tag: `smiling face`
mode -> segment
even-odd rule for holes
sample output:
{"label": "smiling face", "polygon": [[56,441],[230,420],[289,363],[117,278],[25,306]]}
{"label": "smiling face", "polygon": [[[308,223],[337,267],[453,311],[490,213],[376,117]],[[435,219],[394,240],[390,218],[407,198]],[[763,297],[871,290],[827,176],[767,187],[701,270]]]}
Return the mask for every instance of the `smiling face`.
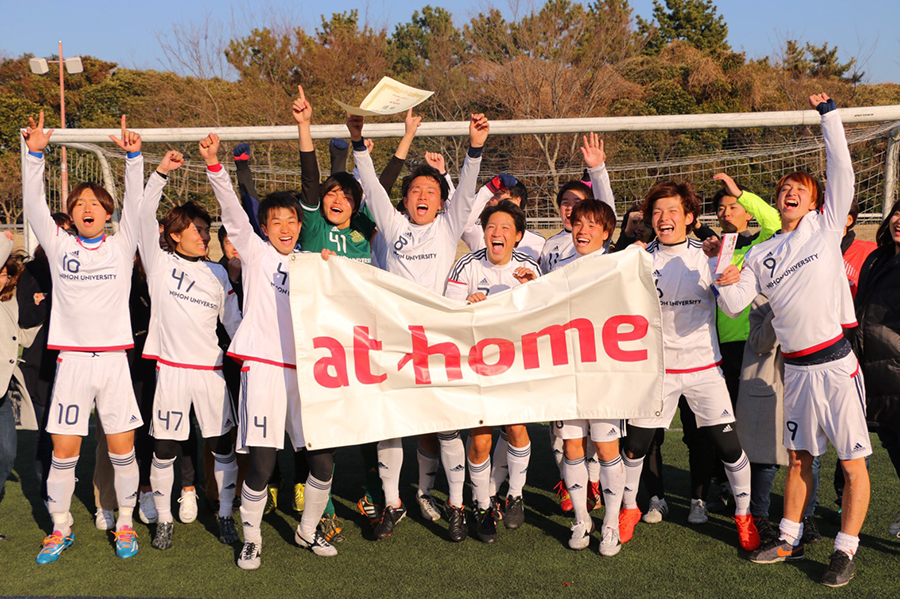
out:
{"label": "smiling face", "polygon": [[348,227],[353,213],[353,200],[339,187],[335,187],[325,193],[322,199],[324,214],[327,220],[333,225],[341,229]]}
{"label": "smiling face", "polygon": [[492,264],[499,265],[507,264],[517,243],[522,239],[523,233],[517,230],[515,220],[509,213],[500,211],[492,213],[484,227],[484,239],[487,250],[488,259]]}
{"label": "smiling face", "polygon": [[210,227],[208,223],[201,218],[195,218],[187,228],[178,233],[171,233],[171,237],[176,243],[175,251],[185,256],[194,257],[203,257],[207,255],[210,238]]}
{"label": "smiling face", "polygon": [[579,217],[572,221],[572,230],[574,246],[576,251],[579,255],[587,255],[602,249],[611,234],[601,223],[596,222],[592,219],[585,217]]}
{"label": "smiling face", "polygon": [[783,231],[788,232],[793,231],[805,215],[816,209],[817,197],[817,190],[810,184],[799,179],[789,178],[783,181],[777,192],[776,207],[780,213]]}
{"label": "smiling face", "polygon": [[718,220],[724,233],[739,233],[746,230],[751,216],[737,201],[735,197],[726,195],[721,198],[717,211]]}
{"label": "smiling face", "polygon": [[572,211],[577,204],[586,198],[585,194],[578,190],[569,189],[563,193],[559,207],[559,214],[565,229],[570,230],[572,229],[572,225],[570,221],[570,216]]}
{"label": "smiling face", "polygon": [[69,213],[80,236],[90,239],[102,234],[106,222],[110,220],[111,216],[91,189],[87,188],[83,190],[71,206]]}
{"label": "smiling face", "polygon": [[667,245],[677,244],[686,240],[688,226],[693,224],[695,216],[691,213],[686,214],[681,198],[677,196],[670,196],[657,199],[653,204],[651,215],[651,224],[660,242]]}
{"label": "smiling face", "polygon": [[239,258],[239,255],[236,249],[230,240],[226,235],[222,240],[221,247],[224,255],[226,259],[230,260],[235,257]]}
{"label": "smiling face", "polygon": [[438,211],[442,205],[441,188],[440,184],[432,177],[420,176],[414,179],[409,186],[407,193],[403,200],[408,214],[412,223],[419,225],[427,225],[434,221]]}
{"label": "smiling face", "polygon": [[268,238],[273,247],[281,254],[288,255],[292,253],[300,233],[301,223],[295,210],[284,207],[272,207],[268,212],[266,223],[262,226],[263,232]]}

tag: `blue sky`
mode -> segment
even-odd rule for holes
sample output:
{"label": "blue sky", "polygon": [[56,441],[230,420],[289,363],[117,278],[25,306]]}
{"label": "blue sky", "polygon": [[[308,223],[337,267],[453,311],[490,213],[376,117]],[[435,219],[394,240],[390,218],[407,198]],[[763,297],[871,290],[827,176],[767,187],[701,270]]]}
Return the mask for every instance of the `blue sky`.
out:
{"label": "blue sky", "polygon": [[[173,24],[202,23],[207,16],[228,25],[227,29],[240,35],[275,18],[286,18],[311,30],[320,22],[322,3],[304,3],[275,0],[240,2],[233,0],[156,0],[152,2],[99,0],[92,1],[0,0],[0,53],[12,58],[28,51],[42,57],[56,54],[57,40],[63,39],[65,55],[89,54],[129,67],[164,69],[166,62],[157,36],[171,34]],[[841,58],[860,57],[869,83],[900,82],[900,33],[895,26],[900,20],[900,0],[818,0],[814,2],[793,0],[718,0],[717,5],[729,26],[729,44],[755,58],[777,54],[786,39],[798,39],[819,45],[825,42],[839,46]],[[329,0],[328,13],[357,9],[372,26],[393,28],[397,23],[405,21],[427,2],[408,0]],[[430,4],[445,7],[453,13],[458,24],[464,23],[489,6],[484,0],[433,0]],[[630,0],[635,13],[648,18],[652,13],[652,0]],[[508,15],[513,13],[507,0],[493,4]]]}

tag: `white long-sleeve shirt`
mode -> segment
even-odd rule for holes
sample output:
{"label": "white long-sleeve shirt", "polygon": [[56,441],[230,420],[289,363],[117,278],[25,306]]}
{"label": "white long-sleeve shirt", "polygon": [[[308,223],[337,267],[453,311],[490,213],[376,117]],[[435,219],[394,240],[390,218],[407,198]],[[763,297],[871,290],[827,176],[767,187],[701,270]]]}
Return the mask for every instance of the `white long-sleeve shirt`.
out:
{"label": "white long-sleeve shirt", "polygon": [[151,319],[143,356],[169,366],[207,370],[221,368],[223,354],[219,346],[216,332],[217,322],[221,321],[229,336],[234,337],[241,320],[236,294],[232,288],[226,270],[220,264],[202,260],[192,261],[160,248],[156,213],[166,180],[154,171],[146,185],[140,209],[139,248],[151,295]]}
{"label": "white long-sleeve shirt", "polygon": [[45,199],[44,182],[45,160],[30,153],[25,157],[23,189],[23,201],[26,218],[48,257],[53,284],[53,304],[48,335],[48,348],[72,351],[115,351],[134,347],[129,310],[129,300],[134,257],[137,243],[134,220],[143,188],[143,156],[126,158],[125,189],[122,213],[117,233],[93,244],[86,244],[59,228],[53,220]]}
{"label": "white long-sleeve shirt", "polygon": [[295,347],[290,302],[289,264],[293,255],[282,255],[267,241],[263,241],[253,230],[249,219],[240,204],[227,171],[221,168],[217,171],[207,170],[207,174],[221,208],[222,223],[227,229],[229,239],[241,256],[244,293],[243,318],[229,347],[228,355],[242,361],[254,361],[291,368],[296,368]]}
{"label": "white long-sleeve shirt", "polygon": [[415,225],[396,210],[380,183],[367,150],[355,150],[354,155],[368,207],[387,246],[384,266],[387,271],[415,282],[439,294],[443,293],[446,278],[454,263],[458,243],[462,235],[473,207],[478,202],[488,202],[482,195],[491,193],[485,188],[476,194],[476,183],[482,157],[474,158],[467,156],[460,175],[459,184],[450,200],[446,211],[437,215],[434,221],[426,225]]}
{"label": "white long-sleeve shirt", "polygon": [[495,265],[487,258],[487,249],[481,249],[465,255],[459,259],[449,275],[444,295],[449,298],[464,301],[471,295],[480,292],[487,296],[516,287],[521,284],[512,274],[516,269],[522,267],[528,268],[540,276],[539,266],[533,258],[517,250],[513,251],[509,262],[503,265]]}
{"label": "white long-sleeve shirt", "polygon": [[804,216],[794,231],[776,235],[752,248],[745,257],[740,283],[717,287],[721,305],[726,314],[737,315],[760,292],[768,298],[774,314],[772,324],[786,357],[798,357],[812,353],[830,345],[842,337],[842,328],[856,325],[852,301],[843,266],[840,244],[854,192],[854,175],[851,159],[839,113],[833,110],[821,117],[827,157],[827,181],[822,212],[812,211]]}

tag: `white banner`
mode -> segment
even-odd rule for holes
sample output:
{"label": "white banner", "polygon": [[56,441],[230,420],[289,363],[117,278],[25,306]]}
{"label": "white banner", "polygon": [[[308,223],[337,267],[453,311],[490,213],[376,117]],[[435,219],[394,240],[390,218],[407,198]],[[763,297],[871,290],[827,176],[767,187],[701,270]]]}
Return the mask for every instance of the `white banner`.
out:
{"label": "white banner", "polygon": [[291,296],[303,429],[308,448],[318,449],[480,426],[590,418],[628,418],[656,416],[661,408],[663,357],[660,310],[650,254],[636,249],[580,259],[549,275],[471,305],[450,301],[402,278],[364,264],[333,256],[326,262],[317,254],[298,255],[291,263]]}

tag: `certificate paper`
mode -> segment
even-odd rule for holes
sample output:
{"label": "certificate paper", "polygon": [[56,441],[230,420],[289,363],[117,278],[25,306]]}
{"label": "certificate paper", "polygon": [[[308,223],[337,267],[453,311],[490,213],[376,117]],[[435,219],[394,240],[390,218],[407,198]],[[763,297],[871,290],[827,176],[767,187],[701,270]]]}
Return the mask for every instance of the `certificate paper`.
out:
{"label": "certificate paper", "polygon": [[366,97],[358,107],[351,106],[334,98],[335,102],[339,104],[348,114],[360,116],[390,115],[405,112],[428,99],[435,92],[413,88],[388,77],[383,77],[375,87]]}
{"label": "certificate paper", "polygon": [[715,271],[715,274],[721,274],[732,262],[738,234],[734,233],[722,234],[721,247]]}

